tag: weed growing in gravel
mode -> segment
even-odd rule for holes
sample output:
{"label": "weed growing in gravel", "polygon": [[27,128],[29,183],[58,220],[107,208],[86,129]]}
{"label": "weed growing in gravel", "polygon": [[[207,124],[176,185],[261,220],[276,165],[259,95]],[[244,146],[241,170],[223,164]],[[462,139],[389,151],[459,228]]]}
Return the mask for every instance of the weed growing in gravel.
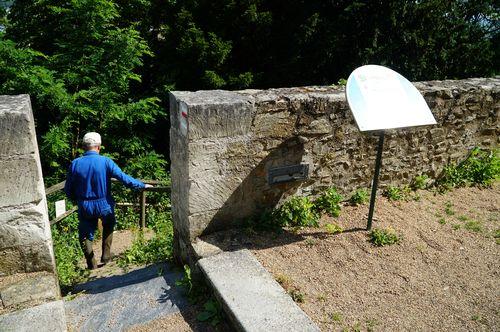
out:
{"label": "weed growing in gravel", "polygon": [[337,217],[340,215],[341,207],[340,203],[343,199],[342,195],[337,192],[336,188],[332,187],[327,190],[319,197],[315,200],[314,204],[317,209],[326,213],[333,217]]}
{"label": "weed growing in gravel", "polygon": [[295,196],[286,202],[278,209],[274,213],[274,214],[279,225],[289,227],[302,227],[306,226],[311,227],[318,227],[319,214],[316,210],[314,205],[308,197]]}
{"label": "weed growing in gravel", "polygon": [[480,222],[474,220],[470,220],[465,223],[464,228],[470,231],[477,232],[481,232],[482,230],[482,226]]}
{"label": "weed growing in gravel", "polygon": [[317,300],[318,298],[318,301],[322,302],[326,302],[327,299],[325,295],[323,294],[319,295],[318,294]]}
{"label": "weed growing in gravel", "polygon": [[312,246],[316,245],[317,241],[315,239],[311,238],[307,238],[305,241],[305,243],[308,247],[312,247]]}
{"label": "weed growing in gravel", "polygon": [[469,218],[467,216],[463,215],[459,216],[456,218],[460,221],[464,222],[469,220]]}
{"label": "weed growing in gravel", "polygon": [[442,173],[435,183],[440,191],[446,191],[456,187],[461,187],[473,185],[486,186],[490,186],[494,181],[500,177],[500,150],[496,149],[492,151],[482,150],[476,147],[477,148],[472,149],[466,159],[457,164],[451,164],[445,167]]}
{"label": "weed growing in gravel", "polygon": [[494,234],[494,238],[496,239],[496,243],[499,244],[500,244],[500,229],[497,229]]}
{"label": "weed growing in gravel", "polygon": [[336,323],[340,323],[342,321],[342,317],[341,313],[337,312],[334,312],[330,314],[329,317],[332,321]]}
{"label": "weed growing in gravel", "polygon": [[472,321],[478,322],[482,324],[487,324],[487,322],[485,318],[484,318],[479,314],[474,314],[476,315],[472,315],[471,318]]}
{"label": "weed growing in gravel", "polygon": [[361,332],[361,325],[358,321],[356,324],[352,326],[352,331],[355,332]]}
{"label": "weed growing in gravel", "polygon": [[445,218],[441,218],[437,221],[442,225],[446,224],[446,222]]}
{"label": "weed growing in gravel", "polygon": [[334,234],[341,233],[345,230],[343,228],[338,225],[334,223],[330,223],[332,224],[327,224],[326,223],[325,228],[328,233],[333,235]]}
{"label": "weed growing in gravel", "polygon": [[377,246],[382,246],[395,244],[399,243],[401,239],[400,238],[394,229],[390,228],[382,229],[378,228],[374,228],[369,234],[370,242]]}
{"label": "weed growing in gravel", "polygon": [[305,301],[305,295],[297,289],[293,289],[289,291],[288,292],[289,296],[290,295],[294,302],[300,303],[304,303]]}
{"label": "weed growing in gravel", "polygon": [[370,319],[366,321],[366,324],[367,332],[371,332],[374,331],[375,326],[379,323],[374,319]]}
{"label": "weed growing in gravel", "polygon": [[356,206],[359,205],[363,205],[367,203],[369,199],[369,197],[368,190],[364,188],[359,188],[352,194],[349,200],[349,203]]}
{"label": "weed growing in gravel", "polygon": [[291,279],[287,276],[282,274],[278,274],[275,279],[282,287],[286,289],[290,286],[291,282]]}
{"label": "weed growing in gravel", "polygon": [[452,229],[455,230],[459,230],[461,227],[461,225],[459,224],[454,224],[453,226],[452,224]]}
{"label": "weed growing in gravel", "polygon": [[447,215],[451,216],[455,214],[455,211],[453,209],[453,204],[449,201],[448,200],[445,204],[445,210],[444,210]]}

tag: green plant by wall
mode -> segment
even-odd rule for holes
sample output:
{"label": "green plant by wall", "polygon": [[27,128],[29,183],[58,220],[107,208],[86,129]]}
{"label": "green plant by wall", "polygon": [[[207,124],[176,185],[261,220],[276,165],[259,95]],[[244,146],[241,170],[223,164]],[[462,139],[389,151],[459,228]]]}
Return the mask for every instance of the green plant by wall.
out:
{"label": "green plant by wall", "polygon": [[376,228],[369,233],[369,239],[374,245],[378,246],[382,246],[396,244],[400,242],[400,237],[393,228],[388,228],[384,229]]}
{"label": "green plant by wall", "polygon": [[472,149],[466,159],[457,164],[451,164],[445,167],[442,173],[436,182],[437,187],[442,191],[449,190],[456,187],[461,187],[474,185],[485,186],[490,186],[494,181],[500,177],[500,150],[496,149],[492,151],[484,150],[477,148]]}
{"label": "green plant by wall", "polygon": [[363,188],[359,188],[353,193],[349,199],[349,203],[356,206],[359,205],[363,205],[367,203],[369,199],[369,194],[367,189]]}
{"label": "green plant by wall", "polygon": [[83,258],[83,253],[80,247],[78,236],[78,219],[75,213],[56,224],[51,226],[53,244],[59,283],[63,294],[65,294],[71,290],[72,285],[83,280],[89,272],[79,266],[79,261]]}
{"label": "green plant by wall", "polygon": [[275,219],[280,226],[291,227],[318,227],[319,215],[315,208],[315,206],[308,197],[295,196],[286,202],[278,209],[273,214]]}
{"label": "green plant by wall", "polygon": [[341,207],[340,203],[344,198],[337,192],[336,188],[332,187],[325,191],[321,196],[316,199],[314,203],[315,207],[319,210],[324,211],[328,214],[333,217],[337,217],[340,215]]}
{"label": "green plant by wall", "polygon": [[218,301],[214,298],[210,298],[207,302],[205,302],[203,311],[200,312],[196,317],[198,321],[203,321],[201,322],[209,321],[212,326],[215,326],[219,324],[222,320],[222,308]]}
{"label": "green plant by wall", "polygon": [[428,187],[430,182],[430,178],[425,174],[421,174],[423,175],[419,175],[414,178],[411,183],[410,186],[412,190],[416,190],[421,189],[421,190],[429,188]]}
{"label": "green plant by wall", "polygon": [[384,191],[383,195],[392,201],[407,200],[409,199],[411,195],[411,191],[409,186],[395,187],[397,186],[390,186]]}

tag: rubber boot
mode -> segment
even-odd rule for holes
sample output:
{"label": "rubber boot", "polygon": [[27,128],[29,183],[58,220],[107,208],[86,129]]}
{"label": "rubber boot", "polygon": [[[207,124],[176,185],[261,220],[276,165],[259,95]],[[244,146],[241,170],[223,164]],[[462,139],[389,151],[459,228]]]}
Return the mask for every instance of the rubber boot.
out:
{"label": "rubber boot", "polygon": [[88,269],[92,270],[97,268],[97,264],[93,251],[92,242],[93,241],[86,239],[81,242],[81,244],[84,254],[87,264]]}
{"label": "rubber boot", "polygon": [[113,227],[110,227],[106,225],[103,225],[102,246],[102,252],[101,263],[105,264],[109,262],[111,259],[111,248],[113,237]]}

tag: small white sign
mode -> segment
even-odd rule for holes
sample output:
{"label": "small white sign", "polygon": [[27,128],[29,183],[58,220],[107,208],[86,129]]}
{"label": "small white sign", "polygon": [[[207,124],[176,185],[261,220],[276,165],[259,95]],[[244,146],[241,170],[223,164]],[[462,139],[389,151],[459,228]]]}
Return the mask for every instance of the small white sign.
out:
{"label": "small white sign", "polygon": [[188,110],[187,106],[184,102],[180,102],[179,105],[178,110],[179,108],[179,117],[180,129],[181,133],[185,136],[187,135],[188,125],[187,119],[188,115]]}
{"label": "small white sign", "polygon": [[396,72],[386,67],[375,65],[367,65],[358,68],[350,74],[346,87],[346,95],[350,107],[360,131],[369,131],[418,126],[437,124],[434,117],[424,99],[420,93],[411,82]]}
{"label": "small white sign", "polygon": [[66,205],[65,200],[60,200],[55,202],[55,211],[56,217],[58,217],[66,212]]}

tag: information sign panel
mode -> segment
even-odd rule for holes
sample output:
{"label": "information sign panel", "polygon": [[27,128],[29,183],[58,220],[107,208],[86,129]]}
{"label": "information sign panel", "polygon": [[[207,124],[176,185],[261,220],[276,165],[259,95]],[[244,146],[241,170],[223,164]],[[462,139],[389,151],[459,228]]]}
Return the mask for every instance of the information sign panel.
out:
{"label": "information sign panel", "polygon": [[55,202],[55,211],[56,217],[58,217],[66,212],[66,204],[65,200],[60,200]]}
{"label": "information sign panel", "polygon": [[371,131],[436,124],[434,117],[424,99],[414,85],[401,75],[391,69],[377,65],[367,65],[358,68],[352,72],[348,79],[346,87],[346,97],[358,127],[360,131]]}

